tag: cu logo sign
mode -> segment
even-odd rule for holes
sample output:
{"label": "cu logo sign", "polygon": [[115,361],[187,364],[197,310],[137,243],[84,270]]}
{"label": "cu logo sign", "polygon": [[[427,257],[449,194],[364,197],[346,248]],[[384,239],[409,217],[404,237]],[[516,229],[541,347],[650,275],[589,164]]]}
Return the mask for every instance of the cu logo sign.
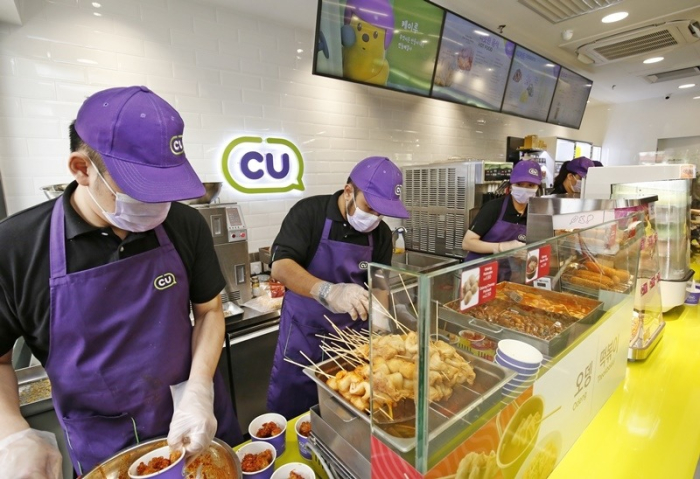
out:
{"label": "cu logo sign", "polygon": [[180,155],[184,153],[184,147],[182,137],[182,135],[176,135],[178,136],[173,136],[170,141],[170,149],[172,153],[176,155]]}
{"label": "cu logo sign", "polygon": [[288,140],[280,138],[241,137],[229,142],[222,156],[222,169],[225,177],[230,185],[237,190],[246,193],[260,193],[283,192],[294,190],[305,190],[302,178],[304,170],[302,155],[296,146]]}
{"label": "cu logo sign", "polygon": [[526,235],[521,234],[519,235],[518,236],[518,241],[525,242],[526,240]]}
{"label": "cu logo sign", "polygon": [[175,285],[176,281],[175,275],[172,273],[166,273],[155,278],[154,283],[154,287],[158,290],[163,290]]}
{"label": "cu logo sign", "polygon": [[358,265],[359,269],[363,270],[367,270],[369,265],[370,264],[366,261],[361,261]]}

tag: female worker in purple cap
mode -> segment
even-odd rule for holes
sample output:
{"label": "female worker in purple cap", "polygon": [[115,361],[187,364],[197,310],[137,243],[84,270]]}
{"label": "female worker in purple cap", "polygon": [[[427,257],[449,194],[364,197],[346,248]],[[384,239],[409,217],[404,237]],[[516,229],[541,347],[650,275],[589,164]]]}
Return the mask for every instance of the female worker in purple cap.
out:
{"label": "female worker in purple cap", "polygon": [[365,286],[367,282],[367,262],[390,264],[392,253],[392,241],[390,229],[382,220],[383,216],[407,218],[409,214],[400,199],[402,172],[386,157],[369,157],[358,163],[353,169],[343,189],[331,195],[315,196],[301,200],[289,211],[272,246],[272,276],[288,287],[282,309],[279,336],[272,370],[267,403],[268,410],[292,418],[306,411],[318,402],[316,385],[299,367],[283,360],[287,358],[299,364],[308,364],[308,359],[318,363],[322,358],[320,335],[335,334],[334,328],[329,321],[339,328],[363,329],[367,327],[369,294]]}
{"label": "female worker in purple cap", "polygon": [[553,183],[553,189],[549,194],[580,194],[582,185],[582,179],[586,177],[589,168],[595,167],[594,162],[588,158],[584,157],[577,157],[570,161],[563,163],[559,172]]}
{"label": "female worker in purple cap", "polygon": [[464,237],[462,244],[463,249],[469,252],[465,260],[472,260],[486,255],[499,253],[525,245],[528,200],[536,195],[542,181],[541,167],[536,161],[524,160],[515,164],[510,177],[510,193],[502,198],[492,200],[483,205]]}
{"label": "female worker in purple cap", "polygon": [[185,156],[182,140],[184,125],[180,115],[164,100],[144,86],[97,91],[84,102],[69,132],[71,145],[68,167],[75,179],[61,196],[13,215],[0,224],[0,366],[0,476],[10,478],[60,478],[61,457],[53,433],[31,429],[20,413],[16,380],[11,360],[14,341],[21,336],[49,375],[53,405],[64,433],[75,472],[83,475],[124,448],[166,434],[172,450],[184,450],[188,460],[208,447],[215,435],[233,445],[243,440],[222,375],[216,373],[225,328],[220,293],[225,286],[208,225],[197,211],[176,201],[203,196],[205,189]]}

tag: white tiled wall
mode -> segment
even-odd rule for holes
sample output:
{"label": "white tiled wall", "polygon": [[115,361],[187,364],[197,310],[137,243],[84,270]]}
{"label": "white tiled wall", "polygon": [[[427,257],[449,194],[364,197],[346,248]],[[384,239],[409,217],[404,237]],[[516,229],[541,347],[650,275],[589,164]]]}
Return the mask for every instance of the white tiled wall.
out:
{"label": "white tiled wall", "polygon": [[[305,160],[305,195],[330,193],[342,187],[354,163],[369,155],[387,155],[400,165],[436,162],[455,155],[493,160],[504,160],[506,136],[556,136],[602,143],[598,117],[589,123],[587,115],[579,131],[456,105],[312,75],[313,18],[308,30],[301,30],[185,0],[100,0],[101,8],[95,9],[90,0],[19,0],[23,26],[0,24],[0,168],[10,214],[43,201],[40,186],[69,181],[66,163],[68,152],[67,128],[87,94],[109,87],[144,83],[173,104],[186,120],[185,141],[186,153],[203,181],[221,181],[218,157],[231,139],[241,135],[286,136],[298,146]],[[287,210],[302,194],[268,195],[261,199],[241,194],[225,185],[220,200],[242,202],[249,230],[251,252],[271,243]]]}

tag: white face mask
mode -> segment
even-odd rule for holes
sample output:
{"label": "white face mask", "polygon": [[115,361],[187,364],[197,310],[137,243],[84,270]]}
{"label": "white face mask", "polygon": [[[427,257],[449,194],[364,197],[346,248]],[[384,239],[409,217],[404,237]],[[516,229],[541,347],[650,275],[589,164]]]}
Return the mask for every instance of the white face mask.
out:
{"label": "white face mask", "polygon": [[575,183],[572,184],[572,188],[574,192],[579,193],[581,192],[582,185],[582,181],[574,178]]}
{"label": "white face mask", "polygon": [[151,230],[162,223],[165,219],[169,211],[171,204],[170,202],[160,203],[147,203],[141,202],[123,193],[118,193],[113,190],[95,166],[96,172],[111,193],[115,195],[115,213],[110,213],[105,211],[92,194],[88,187],[88,193],[97,206],[98,206],[107,220],[114,226],[125,231],[136,232],[143,232]]}
{"label": "white face mask", "polygon": [[530,198],[536,196],[537,192],[537,188],[527,188],[516,186],[511,186],[511,195],[518,203],[523,204],[527,204]]}
{"label": "white face mask", "polygon": [[346,199],[346,213],[348,221],[355,230],[362,233],[369,233],[377,227],[383,218],[364,211],[357,206],[353,191],[353,196],[352,200],[355,207],[355,211],[353,215],[349,215],[348,202]]}

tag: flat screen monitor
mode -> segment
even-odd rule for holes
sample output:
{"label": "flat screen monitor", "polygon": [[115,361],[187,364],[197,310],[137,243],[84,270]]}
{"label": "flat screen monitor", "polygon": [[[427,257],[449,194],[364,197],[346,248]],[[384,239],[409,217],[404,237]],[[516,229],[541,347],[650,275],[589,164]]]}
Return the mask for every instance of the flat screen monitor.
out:
{"label": "flat screen monitor", "polygon": [[429,96],[445,10],[424,0],[321,0],[319,3],[313,73],[425,96]]}
{"label": "flat screen monitor", "polygon": [[562,68],[557,82],[551,107],[550,108],[547,122],[559,125],[579,129],[589,96],[591,91],[592,81],[565,68]]}
{"label": "flat screen monitor", "polygon": [[540,121],[546,121],[551,104],[559,72],[561,67],[545,58],[517,44],[509,74],[502,108],[503,112]]}
{"label": "flat screen monitor", "polygon": [[433,97],[496,111],[500,110],[509,70],[515,47],[514,43],[450,12],[446,13],[432,93]]}

